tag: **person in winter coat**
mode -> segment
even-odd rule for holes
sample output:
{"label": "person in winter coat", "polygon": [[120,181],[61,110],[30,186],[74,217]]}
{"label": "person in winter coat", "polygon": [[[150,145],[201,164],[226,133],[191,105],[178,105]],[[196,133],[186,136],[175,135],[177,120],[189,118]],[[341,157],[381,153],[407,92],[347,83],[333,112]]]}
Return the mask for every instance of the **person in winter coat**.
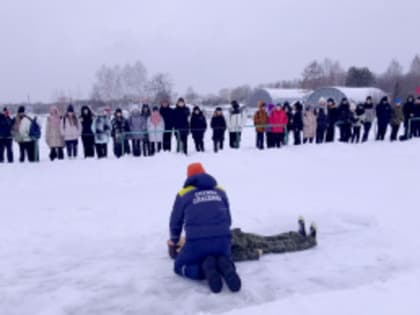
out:
{"label": "person in winter coat", "polygon": [[179,98],[177,102],[176,107],[174,111],[174,128],[177,132],[176,137],[177,135],[177,152],[183,152],[186,156],[188,153],[188,137],[190,129],[189,123],[190,109],[187,107],[183,98]]}
{"label": "person in winter coat", "polygon": [[68,158],[76,158],[78,154],[78,139],[81,134],[81,126],[79,120],[75,114],[73,105],[69,105],[66,113],[62,120],[61,127],[61,134],[63,135],[65,142],[67,153]]}
{"label": "person in winter coat", "polygon": [[288,120],[286,112],[282,109],[282,105],[278,104],[271,112],[270,116],[269,117],[269,123],[271,126],[272,140],[272,144],[274,148],[280,148],[284,140],[285,130],[288,123]]}
{"label": "person in winter coat", "polygon": [[[274,147],[274,143],[273,136],[272,128],[271,126],[267,126],[266,131],[266,136],[267,148],[269,149]],[[269,104],[267,108],[267,116],[270,117],[272,112],[273,111],[275,107],[274,104]]]}
{"label": "person in winter coat", "polygon": [[177,195],[170,218],[170,238],[167,246],[175,249],[180,240],[183,229],[185,229],[186,242],[176,258],[173,270],[179,275],[194,280],[202,280],[206,279],[212,292],[217,293],[221,292],[223,285],[223,278],[231,291],[238,292],[241,287],[241,281],[236,271],[235,265],[231,259],[231,217],[228,199],[225,192],[213,177],[206,173],[201,163],[195,163],[188,166],[187,177],[184,187]]}
{"label": "person in winter coat", "polygon": [[353,118],[349,103],[347,99],[348,98],[343,98],[338,108],[338,118],[337,125],[339,126],[340,132],[340,141],[343,142],[349,142],[351,137],[351,133],[352,121]]}
{"label": "person in winter coat", "polygon": [[192,136],[195,144],[196,150],[198,152],[203,152],[205,151],[204,144],[204,135],[207,128],[207,121],[203,113],[198,106],[193,107],[193,112],[191,116],[191,120],[190,123]]}
{"label": "person in winter coat", "polygon": [[382,98],[380,103],[376,106],[376,114],[378,122],[378,130],[376,139],[378,142],[378,140],[382,141],[386,138],[385,137],[387,131],[388,123],[389,125],[391,119],[392,109],[387,96],[386,96]]}
{"label": "person in winter coat", "polygon": [[338,110],[336,107],[335,101],[331,98],[330,97],[327,101],[327,109],[328,127],[325,142],[329,143],[335,141],[335,132],[336,124],[338,120]]}
{"label": "person in winter coat", "polygon": [[223,114],[222,108],[218,106],[215,110],[214,114],[211,121],[211,127],[213,130],[213,135],[212,139],[214,144],[214,151],[216,154],[219,150],[223,150],[224,138],[225,133],[227,128],[227,124]]}
{"label": "person in winter coat", "polygon": [[114,117],[111,122],[111,135],[113,139],[113,147],[114,155],[118,158],[122,157],[123,155],[127,153],[127,147],[126,149],[127,144],[125,140],[126,138],[126,133],[130,132],[130,128],[128,122],[124,117],[121,108],[117,108],[114,114]]}
{"label": "person in winter coat", "polygon": [[391,122],[390,120],[391,128],[391,134],[390,141],[396,141],[400,127],[401,124],[404,120],[403,110],[401,104],[401,99],[397,98],[395,101],[395,103],[392,107]]}
{"label": "person in winter coat", "polygon": [[58,108],[55,106],[51,106],[49,110],[49,115],[47,119],[46,130],[46,142],[50,149],[49,159],[53,162],[57,157],[60,161],[64,159],[64,151],[63,153],[65,143],[64,142],[64,138],[61,132],[61,117]]}
{"label": "person in winter coat", "polygon": [[108,116],[108,112],[104,109],[95,118],[92,126],[92,130],[94,134],[94,137],[96,152],[98,159],[106,158],[108,155],[108,144],[111,134],[111,125]]}
{"label": "person in winter coat", "polygon": [[95,155],[95,146],[94,135],[92,130],[92,126],[94,118],[92,111],[88,106],[83,106],[81,109],[80,121],[82,129],[82,133],[81,137],[83,146],[84,156],[86,158],[93,158]]}
{"label": "person in winter coat", "polygon": [[[309,235],[306,231],[304,219],[300,218],[298,222],[299,226],[299,230],[268,236],[264,236],[253,233],[244,232],[239,228],[231,229],[232,237],[232,245],[231,249],[233,262],[253,261],[258,260],[264,255],[269,254],[281,254],[307,250],[317,246],[317,230],[314,224],[311,225]],[[169,256],[175,260],[179,252],[185,244],[185,240],[183,237],[178,243],[176,248],[170,247],[169,250]]]}
{"label": "person in winter coat", "polygon": [[160,113],[164,121],[165,126],[164,127],[165,131],[166,131],[163,135],[163,151],[171,151],[172,133],[167,131],[172,131],[174,127],[174,109],[170,107],[170,105],[168,101],[164,100],[161,104],[160,111]]}
{"label": "person in winter coat", "polygon": [[363,123],[364,128],[364,132],[362,140],[362,142],[366,142],[367,141],[369,137],[369,133],[373,123],[376,117],[376,113],[374,104],[371,96],[367,96],[365,104],[364,102],[364,107],[365,113]]}
{"label": "person in winter coat", "polygon": [[418,96],[413,107],[413,119],[411,120],[412,136],[415,137],[420,137],[420,96]]}
{"label": "person in winter coat", "polygon": [[303,108],[302,103],[298,102],[294,104],[295,109],[293,117],[293,125],[294,141],[294,145],[300,145],[302,141],[301,139],[301,135],[303,128],[303,115],[302,110],[303,112]]}
{"label": "person in winter coat", "polygon": [[408,96],[407,100],[403,106],[404,122],[404,128],[405,130],[404,135],[401,140],[405,140],[412,137],[411,119],[414,117],[414,111],[415,101],[414,97],[411,95],[409,96]]}
{"label": "person in winter coat", "polygon": [[132,143],[132,148],[133,156],[137,157],[141,156],[142,152],[145,157],[150,155],[150,148],[148,132],[147,126],[148,120],[150,116],[150,109],[148,105],[144,104],[140,112],[138,108],[133,109],[128,120],[129,127],[131,135],[130,136]]}
{"label": "person in winter coat", "polygon": [[0,163],[3,163],[5,160],[5,152],[6,154],[8,163],[14,163],[13,144],[12,129],[14,121],[10,116],[9,110],[5,107],[0,115]]}
{"label": "person in winter coat", "polygon": [[231,102],[231,107],[232,107],[230,111],[228,120],[229,136],[229,141],[230,147],[235,149],[239,149],[241,140],[242,129],[244,124],[244,116],[238,102],[234,100],[234,101]]}
{"label": "person in winter coat", "polygon": [[19,161],[24,162],[26,157],[29,162],[36,162],[36,147],[35,140],[31,137],[30,132],[32,121],[30,117],[26,115],[24,106],[20,106],[12,128],[12,135],[16,142],[18,143],[20,156]]}
{"label": "person in winter coat", "polygon": [[258,104],[258,108],[255,114],[254,115],[254,123],[256,130],[256,145],[257,149],[263,150],[264,148],[264,137],[266,130],[266,126],[268,123],[268,117],[267,113],[265,109],[265,104],[263,101],[259,101]]}
{"label": "person in winter coat", "polygon": [[290,133],[293,129],[293,112],[292,108],[289,103],[290,102],[285,102],[283,105],[283,109],[287,115],[288,121],[287,128],[284,139],[283,144],[286,145],[288,144],[289,136]]}
{"label": "person in winter coat", "polygon": [[149,139],[150,149],[150,155],[154,155],[156,153],[160,152],[162,148],[162,144],[164,140],[164,133],[165,125],[164,120],[161,115],[157,106],[155,106],[152,110],[150,117],[148,118],[147,127]]}
{"label": "person in winter coat", "polygon": [[311,107],[312,106],[307,106],[305,111],[303,115],[303,141],[305,144],[308,142],[312,144],[316,136],[317,124],[317,119],[315,114]]}
{"label": "person in winter coat", "polygon": [[353,132],[351,140],[352,143],[359,143],[361,134],[361,130],[363,122],[365,118],[365,111],[364,104],[358,104],[356,108],[354,113],[352,122],[353,126]]}
{"label": "person in winter coat", "polygon": [[319,107],[317,111],[317,123],[316,138],[316,142],[317,144],[321,144],[324,142],[325,138],[326,131],[328,128],[328,118],[326,114],[325,109],[324,107]]}

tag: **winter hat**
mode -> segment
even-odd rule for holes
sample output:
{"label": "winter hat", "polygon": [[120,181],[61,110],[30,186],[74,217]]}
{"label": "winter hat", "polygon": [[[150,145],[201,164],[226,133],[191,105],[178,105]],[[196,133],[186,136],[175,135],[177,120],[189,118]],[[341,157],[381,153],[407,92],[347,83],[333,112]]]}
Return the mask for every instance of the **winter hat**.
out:
{"label": "winter hat", "polygon": [[372,97],[370,96],[369,95],[366,99],[366,101],[372,101]]}
{"label": "winter hat", "polygon": [[328,98],[327,102],[330,103],[335,104],[335,102],[333,98]]}
{"label": "winter hat", "polygon": [[18,109],[18,113],[20,114],[25,113],[25,107],[24,106],[20,106]]}
{"label": "winter hat", "polygon": [[401,98],[396,98],[394,102],[397,104],[401,104],[402,101]]}
{"label": "winter hat", "polygon": [[201,174],[205,174],[206,173],[201,163],[193,163],[189,165],[187,169],[187,177],[190,177]]}
{"label": "winter hat", "polygon": [[119,108],[118,107],[115,111],[115,114],[121,113],[122,115],[122,110]]}
{"label": "winter hat", "polygon": [[320,97],[319,101],[317,102],[320,104],[325,104],[326,103],[326,99],[324,97]]}
{"label": "winter hat", "polygon": [[70,104],[67,109],[67,112],[70,113],[74,113],[74,109],[73,105]]}
{"label": "winter hat", "polygon": [[215,111],[218,112],[222,112],[222,108],[220,107],[216,107]]}
{"label": "winter hat", "polygon": [[153,106],[152,111],[159,111],[159,108],[157,106]]}
{"label": "winter hat", "polygon": [[237,101],[235,100],[231,102],[231,106],[236,109],[239,108],[239,105]]}

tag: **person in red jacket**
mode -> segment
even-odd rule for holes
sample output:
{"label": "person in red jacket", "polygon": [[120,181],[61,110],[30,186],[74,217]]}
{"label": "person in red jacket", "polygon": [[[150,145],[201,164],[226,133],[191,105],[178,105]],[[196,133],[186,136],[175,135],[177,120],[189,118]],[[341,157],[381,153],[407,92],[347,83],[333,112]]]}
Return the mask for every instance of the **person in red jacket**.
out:
{"label": "person in red jacket", "polygon": [[288,122],[288,118],[287,114],[282,108],[281,104],[278,104],[275,108],[271,113],[269,117],[269,123],[272,127],[271,126],[271,131],[273,135],[273,144],[275,148],[280,148],[285,136],[285,127],[287,126]]}

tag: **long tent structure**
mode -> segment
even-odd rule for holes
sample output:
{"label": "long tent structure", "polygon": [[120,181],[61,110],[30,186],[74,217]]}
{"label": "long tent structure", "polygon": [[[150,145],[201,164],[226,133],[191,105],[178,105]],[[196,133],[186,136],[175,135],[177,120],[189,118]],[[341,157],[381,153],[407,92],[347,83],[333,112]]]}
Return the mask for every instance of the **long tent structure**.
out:
{"label": "long tent structure", "polygon": [[264,88],[260,88],[262,89],[257,89],[253,91],[249,98],[247,102],[247,106],[252,108],[253,107],[257,107],[258,102],[261,101],[265,102],[267,104],[276,104],[280,103],[282,104],[285,102],[293,103],[297,101],[306,102],[307,97],[313,92],[309,90],[295,89],[286,89]]}
{"label": "long tent structure", "polygon": [[366,98],[370,95],[372,97],[374,102],[378,102],[382,97],[387,95],[385,92],[377,88],[371,87],[356,88],[344,87],[326,87],[315,90],[308,98],[306,103],[316,106],[319,104],[320,99],[326,99],[332,98],[338,105],[343,98],[347,98],[351,103],[357,104],[365,102]]}

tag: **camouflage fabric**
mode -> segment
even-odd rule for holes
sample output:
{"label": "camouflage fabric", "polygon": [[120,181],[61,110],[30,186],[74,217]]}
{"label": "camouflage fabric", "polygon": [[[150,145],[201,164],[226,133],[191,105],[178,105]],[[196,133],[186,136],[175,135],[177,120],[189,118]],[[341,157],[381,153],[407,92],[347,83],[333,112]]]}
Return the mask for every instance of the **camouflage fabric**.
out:
{"label": "camouflage fabric", "polygon": [[258,260],[260,256],[260,251],[264,254],[274,253],[275,254],[299,251],[306,250],[315,247],[317,243],[315,238],[308,236],[306,237],[297,232],[293,231],[272,236],[261,236],[256,234],[246,233],[242,232],[239,228],[232,230],[232,255],[233,261],[237,262],[251,260]]}

